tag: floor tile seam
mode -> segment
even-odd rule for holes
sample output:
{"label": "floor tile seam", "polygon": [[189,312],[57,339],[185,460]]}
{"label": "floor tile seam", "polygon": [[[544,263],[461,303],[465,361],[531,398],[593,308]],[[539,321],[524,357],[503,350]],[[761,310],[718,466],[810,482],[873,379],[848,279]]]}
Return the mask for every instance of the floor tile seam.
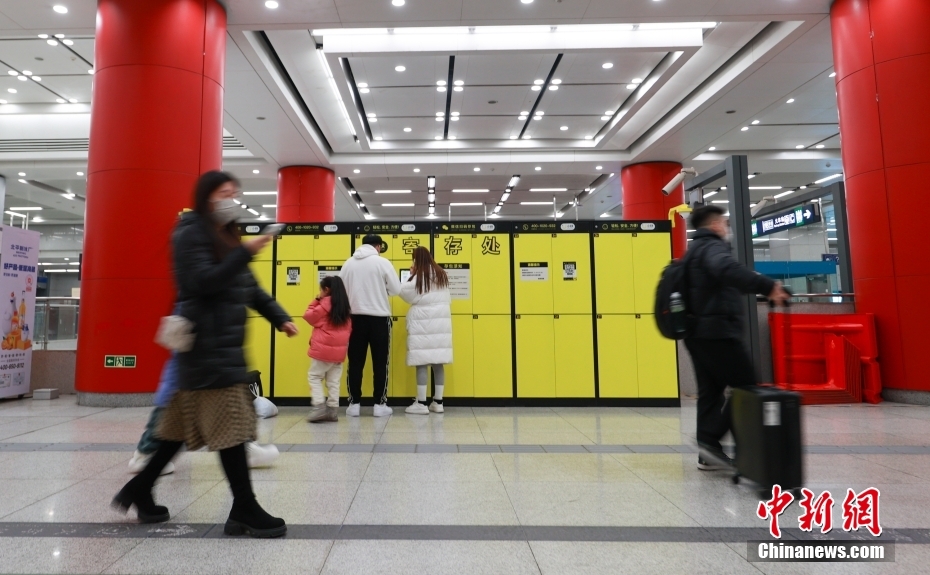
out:
{"label": "floor tile seam", "polygon": [[[77,480],[64,480],[69,482],[69,484],[62,488],[52,493],[28,503],[23,506],[18,508],[10,513],[0,516],[0,523],[3,523],[5,518],[9,517],[25,509],[43,501],[48,498],[56,495],[84,481],[79,479]],[[30,479],[25,481],[31,481]]]}
{"label": "floor tile seam", "polygon": [[877,461],[874,461],[866,458],[867,455],[896,455],[903,456],[908,454],[895,453],[883,454],[865,454],[849,453],[853,458],[870,463],[871,464],[877,465],[893,472],[900,473],[919,480],[917,483],[924,483],[929,482],[927,478],[912,474],[905,471],[894,468]]}
{"label": "floor tile seam", "polygon": [[133,545],[111,563],[107,565],[102,569],[101,568],[100,573],[106,573],[118,563],[126,557],[139,546],[145,543],[149,538],[138,538]]}
{"label": "floor tile seam", "polygon": [[748,561],[748,559],[742,556],[739,551],[735,546],[742,544],[738,542],[724,542],[724,544],[730,551],[734,553],[745,563],[752,567],[757,572],[763,575],[768,575],[760,567],[753,562]]}
{"label": "floor tile seam", "polygon": [[352,499],[347,506],[344,514],[339,525],[344,525],[357,499],[363,483],[370,470],[372,461],[374,457],[374,453],[370,453],[368,459],[364,473],[362,473],[352,497]]}

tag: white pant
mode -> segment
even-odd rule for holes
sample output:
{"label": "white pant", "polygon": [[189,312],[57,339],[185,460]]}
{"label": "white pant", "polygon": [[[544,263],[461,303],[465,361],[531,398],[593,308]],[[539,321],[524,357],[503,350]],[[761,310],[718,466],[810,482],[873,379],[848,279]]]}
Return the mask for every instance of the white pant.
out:
{"label": "white pant", "polygon": [[[343,369],[343,363],[334,363],[311,359],[311,365],[308,374],[308,378],[311,391],[312,401],[313,406],[321,405],[325,401],[328,406],[333,407],[338,407],[339,402],[340,380]],[[329,398],[324,397],[323,384],[324,379],[328,388]]]}

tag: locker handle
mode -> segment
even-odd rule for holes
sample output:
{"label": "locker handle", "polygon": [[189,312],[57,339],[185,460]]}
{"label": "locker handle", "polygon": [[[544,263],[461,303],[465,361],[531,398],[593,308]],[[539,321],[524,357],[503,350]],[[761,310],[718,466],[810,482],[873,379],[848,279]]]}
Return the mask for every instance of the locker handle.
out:
{"label": "locker handle", "polygon": [[477,315],[473,315],[473,319],[475,320],[479,319],[479,316]]}
{"label": "locker handle", "polygon": [[639,314],[635,314],[635,318],[637,319],[641,319],[641,315]]}

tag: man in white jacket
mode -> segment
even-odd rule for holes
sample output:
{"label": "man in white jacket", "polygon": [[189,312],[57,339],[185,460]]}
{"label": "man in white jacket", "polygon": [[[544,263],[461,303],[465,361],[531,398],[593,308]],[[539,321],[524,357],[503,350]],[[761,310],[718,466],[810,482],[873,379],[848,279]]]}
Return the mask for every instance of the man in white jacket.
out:
{"label": "man in white jacket", "polygon": [[380,236],[370,234],[363,237],[362,244],[345,263],[339,274],[346,287],[352,312],[352,329],[348,350],[348,373],[349,405],[346,416],[359,416],[363,374],[369,347],[373,363],[374,417],[390,416],[393,410],[386,405],[392,322],[389,297],[400,293],[401,285],[393,264],[379,255],[383,244]]}

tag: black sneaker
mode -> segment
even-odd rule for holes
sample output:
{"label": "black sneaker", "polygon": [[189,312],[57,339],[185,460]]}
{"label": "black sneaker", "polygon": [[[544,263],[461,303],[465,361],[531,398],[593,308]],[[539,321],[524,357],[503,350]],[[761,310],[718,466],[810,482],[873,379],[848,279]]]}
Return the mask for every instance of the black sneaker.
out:
{"label": "black sneaker", "polygon": [[710,470],[731,469],[735,466],[733,460],[719,447],[711,446],[707,444],[699,442],[699,451],[698,468],[702,470]]}
{"label": "black sneaker", "polygon": [[729,470],[731,466],[706,461],[701,457],[699,455],[697,466],[699,470],[708,471],[725,470]]}

